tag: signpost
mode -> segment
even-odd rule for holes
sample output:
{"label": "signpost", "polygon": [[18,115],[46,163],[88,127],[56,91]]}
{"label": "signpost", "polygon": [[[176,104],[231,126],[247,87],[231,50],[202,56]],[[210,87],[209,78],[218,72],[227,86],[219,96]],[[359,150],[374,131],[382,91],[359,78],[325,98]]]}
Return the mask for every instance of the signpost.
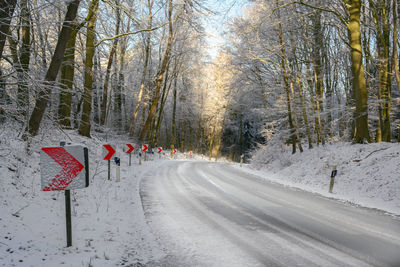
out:
{"label": "signpost", "polygon": [[189,154],[192,159],[193,153],[192,151],[191,151],[189,151]]}
{"label": "signpost", "polygon": [[131,144],[126,144],[126,145],[128,148],[127,152],[126,150],[125,153],[129,154],[129,166],[131,166],[131,153],[133,152],[134,148]]}
{"label": "signpost", "polygon": [[162,147],[158,147],[157,149],[158,151],[157,152],[159,155],[159,159],[161,159],[161,152],[163,151]]}
{"label": "signpost", "polygon": [[148,145],[146,144],[142,144],[142,151],[144,152],[148,151]]}
{"label": "signpost", "polygon": [[41,187],[43,191],[65,191],[66,223],[67,247],[72,246],[72,230],[71,215],[70,190],[84,188],[89,186],[89,169],[88,150],[86,147],[79,145],[69,145],[65,146],[65,142],[61,142],[59,147],[42,147],[40,155],[41,181]]}
{"label": "signpost", "polygon": [[103,147],[103,160],[107,160],[108,162],[108,180],[110,180],[110,160],[115,153],[116,152],[115,148],[115,144],[114,146],[109,144],[104,144]]}

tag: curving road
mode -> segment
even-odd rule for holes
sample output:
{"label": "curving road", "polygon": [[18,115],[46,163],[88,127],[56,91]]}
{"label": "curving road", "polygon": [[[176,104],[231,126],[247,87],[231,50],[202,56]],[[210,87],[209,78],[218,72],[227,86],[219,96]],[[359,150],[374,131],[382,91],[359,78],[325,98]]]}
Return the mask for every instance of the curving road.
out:
{"label": "curving road", "polygon": [[353,206],[309,193],[268,182],[254,175],[245,172],[228,164],[203,162],[170,161],[162,164],[153,174],[143,178],[140,187],[140,192],[146,219],[156,237],[168,256],[157,262],[150,263],[149,266],[337,266],[400,266],[400,222],[399,218],[383,214],[382,212]]}

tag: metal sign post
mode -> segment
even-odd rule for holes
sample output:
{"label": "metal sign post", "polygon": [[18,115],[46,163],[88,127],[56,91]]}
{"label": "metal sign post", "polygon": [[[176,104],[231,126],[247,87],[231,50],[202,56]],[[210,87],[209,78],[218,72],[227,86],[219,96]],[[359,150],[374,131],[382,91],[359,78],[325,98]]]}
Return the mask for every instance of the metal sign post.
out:
{"label": "metal sign post", "polygon": [[134,148],[131,144],[126,144],[126,145],[128,148],[129,149],[124,152],[128,154],[129,154],[129,166],[131,166],[131,153],[133,152]]}
{"label": "metal sign post", "polygon": [[163,151],[162,147],[158,147],[157,149],[158,149],[157,153],[159,154],[159,159],[161,159],[161,152]]}
{"label": "metal sign post", "polygon": [[110,168],[111,166],[110,161],[112,157],[115,153],[116,151],[116,147],[115,145],[105,144],[103,146],[103,155],[102,153],[103,159],[108,161],[108,180],[110,180]]}
{"label": "metal sign post", "polygon": [[68,247],[72,246],[72,234],[71,211],[71,203],[70,190],[84,188],[89,186],[89,171],[88,148],[78,145],[68,145],[64,142],[60,142],[60,147],[42,147],[40,155],[41,181],[41,187],[43,191],[65,191],[66,228],[67,246]]}
{"label": "metal sign post", "polygon": [[111,166],[109,165],[111,165],[110,160],[109,158],[108,160],[108,180],[111,180],[110,175],[110,170]]}
{"label": "metal sign post", "polygon": [[[72,225],[71,210],[70,191],[71,190],[65,190],[65,201],[66,219],[66,233],[67,247],[73,246],[72,245]],[[63,147],[65,146],[65,142],[60,142],[60,146]]]}
{"label": "metal sign post", "polygon": [[73,246],[72,245],[72,228],[71,215],[71,211],[70,194],[70,190],[65,190],[65,199],[66,217],[66,229],[67,243],[67,247]]}
{"label": "metal sign post", "polygon": [[147,153],[149,146],[146,144],[142,144],[142,151],[144,154],[144,161],[147,161]]}

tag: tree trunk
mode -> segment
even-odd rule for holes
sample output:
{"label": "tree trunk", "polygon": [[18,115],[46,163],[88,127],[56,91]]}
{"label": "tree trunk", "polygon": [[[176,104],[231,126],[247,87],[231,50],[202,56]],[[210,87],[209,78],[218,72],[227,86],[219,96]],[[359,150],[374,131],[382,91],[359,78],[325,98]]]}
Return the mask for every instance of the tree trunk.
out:
{"label": "tree trunk", "polygon": [[92,14],[87,26],[86,45],[85,65],[84,80],[84,87],[83,102],[81,118],[80,125],[78,131],[79,134],[83,136],[90,137],[91,119],[92,99],[93,77],[93,60],[95,49],[94,43],[95,37],[95,30],[94,32],[97,17],[97,13],[99,2],[99,0],[92,0],[89,10]]}
{"label": "tree trunk", "polygon": [[[393,11],[393,63],[397,86],[397,87],[400,92],[400,80],[399,65],[398,54],[397,39],[398,41],[397,32],[398,28],[397,27],[397,16],[398,16],[396,4],[397,0],[393,0],[393,7],[392,5]],[[399,116],[398,133],[398,140],[400,143],[400,118]]]}
{"label": "tree trunk", "polygon": [[[132,117],[131,125],[130,130],[130,134],[131,138],[134,135],[137,118],[142,101],[143,93],[145,85],[147,70],[151,52],[151,32],[146,32],[147,36],[145,46],[145,51],[144,64],[143,71],[141,79],[139,92],[137,100],[137,102],[134,113]],[[148,21],[148,29],[151,29],[152,25],[152,9],[153,1],[148,1],[149,12]]]}
{"label": "tree trunk", "polygon": [[140,135],[139,140],[143,140],[149,128],[156,110],[157,105],[160,95],[160,91],[162,84],[164,74],[166,70],[169,58],[170,51],[172,46],[173,33],[172,14],[172,0],[169,0],[168,18],[169,28],[169,34],[167,46],[164,56],[160,72],[156,81],[155,92],[155,96],[152,102],[152,103],[147,119]]}
{"label": "tree trunk", "polygon": [[12,18],[17,1],[18,0],[0,0],[0,52],[0,60],[1,60],[4,47],[7,37],[9,34],[9,29]]}
{"label": "tree trunk", "polygon": [[18,107],[21,108],[21,113],[25,116],[27,116],[29,109],[29,100],[28,77],[29,67],[30,63],[31,47],[31,39],[30,35],[31,27],[31,19],[29,7],[29,2],[26,0],[20,2],[21,8],[21,26],[22,42],[20,50],[19,65],[20,68],[17,69],[18,75],[18,84],[17,99]]}
{"label": "tree trunk", "polygon": [[177,78],[175,78],[174,82],[173,99],[173,108],[172,121],[171,138],[171,149],[174,149],[175,142],[176,126],[176,110],[177,92]]}
{"label": "tree trunk", "polygon": [[60,68],[64,55],[65,49],[72,30],[73,22],[76,16],[80,0],[74,0],[68,4],[68,7],[63,24],[60,32],[55,50],[49,67],[44,80],[44,89],[39,92],[36,101],[35,106],[31,115],[29,121],[26,131],[32,135],[37,135],[40,125],[42,119],[48,102],[51,91],[51,87],[57,77],[58,72]]}
{"label": "tree trunk", "polygon": [[[283,33],[281,20],[280,15],[280,11],[281,10],[277,9],[278,22],[279,38],[280,49],[281,63],[281,69],[284,81],[284,83],[286,95],[288,114],[288,119],[290,130],[290,137],[292,144],[292,154],[296,153],[296,131],[293,123],[291,105],[291,101],[289,83],[288,75],[286,67],[286,53],[283,41]],[[278,1],[276,1],[276,4],[278,8],[279,6]]]}
{"label": "tree trunk", "polygon": [[376,28],[376,45],[378,53],[378,101],[379,99],[378,108],[378,114],[379,118],[378,123],[376,141],[378,142],[382,141],[391,142],[391,137],[390,112],[391,106],[391,87],[390,62],[389,58],[390,52],[390,28],[388,20],[388,11],[385,0],[380,0],[376,6],[373,1],[369,0]]}
{"label": "tree trunk", "polygon": [[[111,69],[118,42],[118,38],[115,38],[113,41],[110,53],[109,55],[104,84],[103,89],[103,94],[101,106],[101,110],[100,125],[104,125],[106,121],[107,108],[108,96],[108,88],[110,79]],[[117,6],[116,11],[116,15],[117,19],[115,33],[116,36],[119,35],[120,27],[120,10]]]}
{"label": "tree trunk", "polygon": [[316,109],[318,124],[319,135],[322,145],[326,144],[325,143],[324,125],[321,116],[322,111],[323,113],[323,96],[324,92],[323,87],[323,77],[321,69],[322,63],[321,64],[322,58],[321,52],[322,44],[322,35],[323,35],[321,27],[321,11],[317,11],[313,16],[313,36],[314,40],[313,43],[312,56],[314,71],[315,88],[316,96]]}
{"label": "tree trunk", "polygon": [[303,90],[300,78],[298,76],[297,78],[297,82],[299,90],[300,100],[300,102],[302,110],[302,114],[303,118],[306,128],[306,133],[308,141],[309,146],[309,150],[313,148],[312,142],[311,133],[309,125],[306,107],[304,101]]}
{"label": "tree trunk", "polygon": [[153,143],[156,144],[157,144],[158,135],[161,124],[161,120],[165,103],[166,99],[168,95],[169,90],[171,86],[172,82],[169,83],[169,87],[168,84],[168,75],[169,67],[167,67],[166,73],[164,81],[164,84],[162,92],[161,101],[159,109],[158,114],[153,131]]}
{"label": "tree trunk", "polygon": [[353,88],[355,96],[356,106],[356,110],[354,114],[355,118],[356,129],[354,141],[356,143],[370,142],[370,138],[368,126],[368,95],[363,64],[363,57],[361,45],[360,24],[360,16],[361,0],[353,0],[350,4],[348,0],[344,0],[350,16],[350,21],[348,24],[351,52],[351,60],[352,64],[351,68],[353,77]]}
{"label": "tree trunk", "polygon": [[75,46],[77,34],[77,29],[75,26],[71,33],[71,35],[68,41],[61,69],[61,88],[59,96],[58,119],[60,126],[67,129],[71,129],[71,116],[72,94],[74,81],[75,63]]}

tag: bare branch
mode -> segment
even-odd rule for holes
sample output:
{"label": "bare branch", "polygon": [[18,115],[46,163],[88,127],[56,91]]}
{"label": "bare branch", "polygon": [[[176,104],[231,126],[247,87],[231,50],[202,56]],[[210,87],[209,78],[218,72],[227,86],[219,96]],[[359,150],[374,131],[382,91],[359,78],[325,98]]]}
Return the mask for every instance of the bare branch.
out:
{"label": "bare branch", "polygon": [[112,37],[102,39],[94,46],[97,47],[102,43],[106,41],[114,40],[114,39],[122,37],[129,35],[134,35],[143,32],[148,32],[156,30],[163,27],[163,26],[167,24],[165,24],[161,25],[161,26],[149,29],[143,29],[136,31],[132,32],[128,32],[117,35]]}

